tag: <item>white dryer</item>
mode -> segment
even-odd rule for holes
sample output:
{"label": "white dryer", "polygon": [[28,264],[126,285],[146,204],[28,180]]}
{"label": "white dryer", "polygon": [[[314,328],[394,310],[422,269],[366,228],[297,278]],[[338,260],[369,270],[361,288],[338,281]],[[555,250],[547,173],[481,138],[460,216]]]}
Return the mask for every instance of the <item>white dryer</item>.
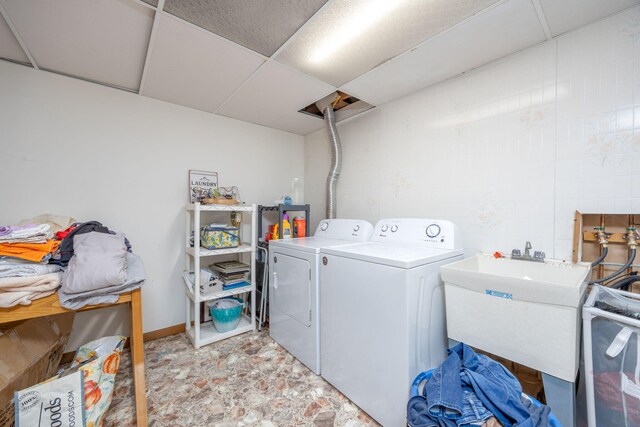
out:
{"label": "white dryer", "polygon": [[373,226],[368,222],[360,220],[340,219],[327,219],[320,222],[313,237],[276,240],[271,240],[269,244],[269,322],[270,336],[315,373],[320,375],[319,300],[319,260],[321,248],[352,244],[369,240],[373,231]]}
{"label": "white dryer", "polygon": [[440,266],[462,259],[462,253],[454,224],[448,221],[423,219],[388,219],[377,222],[371,242],[321,249],[320,287],[321,351],[322,376],[376,420],[385,426],[406,426],[406,405],[409,399],[411,382],[418,373],[438,366],[446,357],[447,339],[445,321],[444,289],[439,270]]}

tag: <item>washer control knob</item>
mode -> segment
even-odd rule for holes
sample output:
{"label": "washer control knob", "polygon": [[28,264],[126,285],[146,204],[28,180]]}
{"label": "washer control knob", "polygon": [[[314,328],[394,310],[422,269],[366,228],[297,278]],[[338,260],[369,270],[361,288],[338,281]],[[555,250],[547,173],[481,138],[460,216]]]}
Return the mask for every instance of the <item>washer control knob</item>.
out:
{"label": "washer control knob", "polygon": [[386,225],[382,225],[381,227],[381,231],[383,232],[386,232],[388,229],[388,225],[384,224]]}
{"label": "washer control knob", "polygon": [[328,222],[323,222],[320,227],[322,231],[326,231],[329,225]]}
{"label": "washer control knob", "polygon": [[353,229],[354,233],[355,232],[359,231],[360,227],[359,225],[355,225]]}
{"label": "washer control knob", "polygon": [[430,224],[426,229],[426,235],[431,238],[433,238],[437,237],[440,233],[441,229],[439,225],[435,224]]}
{"label": "washer control knob", "polygon": [[398,226],[397,225],[393,225],[391,228],[391,232],[396,232],[398,230]]}

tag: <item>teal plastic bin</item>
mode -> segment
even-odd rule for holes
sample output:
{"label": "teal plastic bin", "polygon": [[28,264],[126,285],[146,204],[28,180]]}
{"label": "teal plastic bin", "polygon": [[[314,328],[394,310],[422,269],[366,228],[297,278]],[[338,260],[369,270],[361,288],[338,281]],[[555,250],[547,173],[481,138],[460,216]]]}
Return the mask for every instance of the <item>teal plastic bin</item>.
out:
{"label": "teal plastic bin", "polygon": [[244,302],[241,298],[229,297],[228,298],[224,298],[208,303],[209,308],[215,329],[221,333],[227,332],[233,330],[238,326],[244,305]]}

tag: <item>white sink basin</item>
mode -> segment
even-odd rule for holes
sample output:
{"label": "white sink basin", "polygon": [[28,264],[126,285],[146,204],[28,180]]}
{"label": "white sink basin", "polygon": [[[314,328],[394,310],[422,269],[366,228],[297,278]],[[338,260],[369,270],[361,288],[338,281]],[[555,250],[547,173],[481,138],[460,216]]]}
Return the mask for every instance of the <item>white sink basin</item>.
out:
{"label": "white sink basin", "polygon": [[490,255],[478,255],[468,259],[441,267],[441,273],[445,286],[447,329],[448,337],[535,369],[569,382],[575,381],[578,368],[580,335],[581,309],[591,268],[589,263],[572,264],[550,259],[542,263],[501,258],[497,259]]}
{"label": "white sink basin", "polygon": [[557,260],[547,260],[543,263],[502,258],[495,258],[491,255],[483,254],[444,266],[441,270],[443,281],[455,284],[468,289],[500,293],[505,295],[493,295],[519,300],[571,306],[576,307],[579,303],[584,292],[591,269],[590,263],[579,263],[575,264]]}

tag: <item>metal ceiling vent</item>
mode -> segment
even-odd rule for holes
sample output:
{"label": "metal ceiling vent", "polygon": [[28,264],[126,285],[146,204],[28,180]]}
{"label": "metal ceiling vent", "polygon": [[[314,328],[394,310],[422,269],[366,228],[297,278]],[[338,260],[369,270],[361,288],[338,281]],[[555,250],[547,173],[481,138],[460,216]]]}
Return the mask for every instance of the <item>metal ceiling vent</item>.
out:
{"label": "metal ceiling vent", "polygon": [[363,101],[353,96],[341,91],[337,91],[299,110],[300,113],[307,114],[322,119],[324,118],[323,110],[321,110],[319,104],[324,105],[328,102],[332,104],[333,109],[336,113],[336,121],[338,122],[347,118],[365,111],[374,107],[374,106]]}

